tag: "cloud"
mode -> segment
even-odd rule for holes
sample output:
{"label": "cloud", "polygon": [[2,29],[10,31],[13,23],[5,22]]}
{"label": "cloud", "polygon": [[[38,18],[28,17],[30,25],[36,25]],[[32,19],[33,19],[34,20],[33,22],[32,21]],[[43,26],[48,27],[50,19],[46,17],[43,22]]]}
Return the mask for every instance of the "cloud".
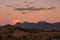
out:
{"label": "cloud", "polygon": [[6,5],[6,7],[16,8],[14,7],[19,6],[19,4],[14,4],[16,5]]}
{"label": "cloud", "polygon": [[45,9],[47,10],[51,10],[56,8],[54,7],[50,7],[50,8]]}
{"label": "cloud", "polygon": [[23,3],[28,3],[33,4],[33,2],[24,1],[26,2]]}
{"label": "cloud", "polygon": [[55,7],[45,8],[37,8],[32,7],[28,8],[16,8],[13,10],[25,11],[29,11],[27,10],[31,11],[35,11],[46,10],[50,10],[55,9]]}
{"label": "cloud", "polygon": [[22,14],[31,13],[33,12],[22,12]]}
{"label": "cloud", "polygon": [[6,7],[14,7],[11,5],[6,5]]}

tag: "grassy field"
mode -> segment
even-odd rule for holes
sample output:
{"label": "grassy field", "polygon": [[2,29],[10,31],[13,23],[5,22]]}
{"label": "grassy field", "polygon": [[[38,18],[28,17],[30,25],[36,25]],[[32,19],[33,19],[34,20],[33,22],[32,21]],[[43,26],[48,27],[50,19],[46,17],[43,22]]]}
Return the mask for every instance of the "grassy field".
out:
{"label": "grassy field", "polygon": [[[0,27],[0,40],[53,40],[51,39],[56,40],[60,40],[60,32],[50,32],[52,31],[48,32],[44,32],[34,33],[33,32],[31,33],[19,30],[15,27]],[[32,30],[31,29],[31,31],[32,31]]]}
{"label": "grassy field", "polygon": [[22,36],[22,40],[24,40],[24,38],[27,40],[51,40],[55,38],[53,37],[60,37],[60,32],[41,32],[39,33],[34,33],[24,36]]}

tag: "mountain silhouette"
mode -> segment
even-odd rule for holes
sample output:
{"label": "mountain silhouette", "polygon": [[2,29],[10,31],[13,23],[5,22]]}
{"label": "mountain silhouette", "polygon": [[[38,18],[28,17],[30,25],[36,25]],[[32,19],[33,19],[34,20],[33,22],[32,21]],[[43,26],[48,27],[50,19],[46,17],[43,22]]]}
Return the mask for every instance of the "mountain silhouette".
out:
{"label": "mountain silhouette", "polygon": [[38,29],[55,29],[59,30],[60,28],[60,22],[52,23],[50,23],[45,21],[41,22],[43,21],[39,21],[38,23],[33,23],[27,22],[21,23],[19,22],[14,25],[17,27],[19,27],[31,29],[33,28]]}

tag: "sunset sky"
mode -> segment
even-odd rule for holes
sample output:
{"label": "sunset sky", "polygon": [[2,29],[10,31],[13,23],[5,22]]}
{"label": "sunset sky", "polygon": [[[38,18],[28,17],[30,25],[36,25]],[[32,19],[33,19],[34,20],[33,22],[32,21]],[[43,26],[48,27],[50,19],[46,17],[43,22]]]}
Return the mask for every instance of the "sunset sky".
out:
{"label": "sunset sky", "polygon": [[[0,25],[5,25],[5,24],[13,24],[17,22],[39,22],[39,21],[47,21],[47,22],[60,22],[60,0],[0,0]],[[20,10],[13,10],[17,8],[27,8],[27,6],[24,5],[29,5],[29,7],[34,7],[34,8],[50,8],[50,7],[55,7],[55,9],[52,9],[52,10],[39,10],[39,11],[20,11]],[[23,14],[23,13],[26,13],[26,14]],[[14,22],[14,23],[13,23]]]}

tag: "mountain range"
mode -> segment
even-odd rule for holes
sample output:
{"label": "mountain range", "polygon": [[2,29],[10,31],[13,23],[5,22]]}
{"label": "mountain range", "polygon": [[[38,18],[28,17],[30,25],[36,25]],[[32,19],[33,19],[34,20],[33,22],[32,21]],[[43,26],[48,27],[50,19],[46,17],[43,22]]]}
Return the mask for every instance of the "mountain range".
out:
{"label": "mountain range", "polygon": [[51,30],[52,29],[56,30],[60,30],[60,22],[51,23],[44,21],[43,22],[41,21],[37,23],[24,22],[24,23],[17,22],[15,25],[16,27],[20,27],[30,29],[34,29],[32,28],[39,29],[46,29],[47,31],[47,29]]}

